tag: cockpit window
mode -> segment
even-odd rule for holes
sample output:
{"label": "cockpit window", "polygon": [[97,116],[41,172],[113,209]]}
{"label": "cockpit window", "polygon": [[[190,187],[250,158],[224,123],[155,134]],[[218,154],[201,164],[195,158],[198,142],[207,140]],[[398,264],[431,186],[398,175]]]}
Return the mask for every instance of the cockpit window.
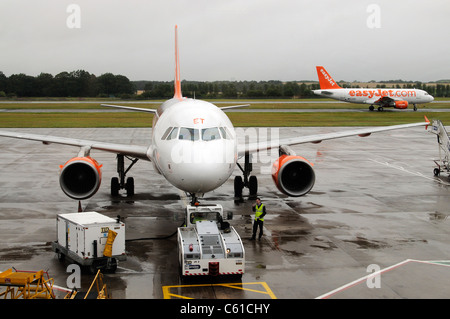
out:
{"label": "cockpit window", "polygon": [[178,131],[178,127],[174,127],[168,136],[167,139],[168,140],[176,139],[177,137]]}
{"label": "cockpit window", "polygon": [[210,141],[224,139],[232,139],[232,136],[229,130],[225,127],[216,127],[201,129],[202,130],[192,128],[184,127],[179,128],[177,127],[168,127],[160,139],[164,140],[175,140],[175,139],[191,141],[199,141],[197,140]]}
{"label": "cockpit window", "polygon": [[225,127],[221,127],[219,128],[223,138],[226,139],[230,139],[232,138],[230,132],[229,134],[229,130]]}
{"label": "cockpit window", "polygon": [[167,129],[161,138],[163,140],[165,140],[173,128],[174,127],[171,127],[167,128]]}
{"label": "cockpit window", "polygon": [[217,127],[212,127],[214,128],[210,128],[202,129],[202,140],[205,141],[209,141],[221,139],[219,131]]}
{"label": "cockpit window", "polygon": [[197,129],[181,127],[179,134],[179,138],[180,140],[197,141],[199,138],[199,130]]}

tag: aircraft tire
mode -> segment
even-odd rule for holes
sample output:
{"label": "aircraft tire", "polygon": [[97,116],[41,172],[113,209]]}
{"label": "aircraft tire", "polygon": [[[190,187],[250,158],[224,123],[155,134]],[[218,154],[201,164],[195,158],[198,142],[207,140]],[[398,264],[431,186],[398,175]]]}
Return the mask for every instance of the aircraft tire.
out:
{"label": "aircraft tire", "polygon": [[256,197],[257,195],[258,188],[258,184],[257,177],[255,176],[250,176],[249,181],[249,189],[250,197]]}
{"label": "aircraft tire", "polygon": [[240,198],[242,197],[243,184],[242,177],[240,176],[235,176],[234,183],[234,187],[235,197]]}
{"label": "aircraft tire", "polygon": [[130,197],[134,195],[135,194],[134,179],[133,177],[128,177],[127,179],[126,186],[127,196]]}
{"label": "aircraft tire", "polygon": [[112,179],[111,177],[111,196],[116,197],[114,196],[118,196],[120,188],[119,179],[117,177],[113,177]]}

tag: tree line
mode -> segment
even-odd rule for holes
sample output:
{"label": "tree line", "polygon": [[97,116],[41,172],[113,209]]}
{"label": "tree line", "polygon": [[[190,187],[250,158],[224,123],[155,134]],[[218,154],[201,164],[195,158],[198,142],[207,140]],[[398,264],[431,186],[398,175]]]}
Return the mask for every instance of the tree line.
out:
{"label": "tree line", "polygon": [[[173,81],[130,81],[126,76],[107,73],[97,76],[83,70],[69,72],[62,72],[54,76],[47,73],[42,73],[35,77],[24,74],[13,74],[7,78],[0,70],[0,98],[31,97],[113,97],[125,99],[168,99],[174,96]],[[282,99],[303,98],[312,98],[317,97],[312,91],[320,88],[318,82],[310,81],[219,81],[207,82],[182,80],[182,92],[185,97],[194,97],[200,99],[233,98],[278,98]],[[450,97],[450,87],[449,83],[431,82],[427,83],[399,81],[401,83],[376,84],[377,88],[393,87],[398,88],[413,88],[422,89],[436,97]],[[360,86],[353,83],[340,81],[339,85],[344,88],[355,88]]]}
{"label": "tree line", "polygon": [[42,73],[35,77],[24,74],[13,74],[7,78],[0,70],[0,97],[91,97],[130,96],[135,94],[135,86],[128,78],[122,75],[115,75],[111,73],[107,73],[97,76],[86,71],[82,70],[68,72],[62,72],[54,76],[48,73]]}
{"label": "tree line", "polygon": [[[194,97],[200,99],[232,98],[306,98],[315,96],[311,90],[318,89],[319,87],[318,83],[308,84],[310,83],[302,83],[295,81],[290,82],[272,81],[215,81],[211,82],[191,81],[182,81],[182,88],[183,96],[188,97]],[[149,81],[139,81],[134,83],[138,89],[144,92],[138,97],[143,99],[164,98],[169,98],[173,96],[173,82]]]}
{"label": "tree line", "polygon": [[[182,81],[182,91],[184,96],[189,97],[195,97],[201,99],[230,98],[247,98],[251,99],[276,98],[286,99],[299,98],[318,98],[312,91],[320,88],[319,83],[312,81],[292,81],[288,82],[276,81],[218,81],[212,82]],[[143,81],[134,82],[137,89],[144,91],[138,98],[142,99],[163,98],[169,98],[173,96],[173,82]],[[402,83],[390,84],[387,85],[383,83],[376,84],[376,88],[414,88],[424,90],[435,97],[450,97],[450,85],[446,83],[441,84],[438,82],[433,83],[411,82],[402,81]],[[351,82],[338,82],[342,88],[360,88],[361,86]]]}

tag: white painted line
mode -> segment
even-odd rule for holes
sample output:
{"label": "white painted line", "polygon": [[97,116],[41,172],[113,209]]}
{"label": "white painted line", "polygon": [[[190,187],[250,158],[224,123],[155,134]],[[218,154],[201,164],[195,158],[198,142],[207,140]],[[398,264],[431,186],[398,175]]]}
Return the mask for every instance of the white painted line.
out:
{"label": "white painted line", "polygon": [[450,267],[450,261],[448,260],[442,260],[430,261],[412,260],[413,261],[418,263],[422,263],[432,265],[436,265],[446,267]]}
{"label": "white painted line", "polygon": [[[406,259],[406,260],[391,266],[365,276],[358,279],[340,287],[322,295],[315,298],[316,299],[326,299],[334,295],[347,289],[357,285],[371,278],[394,269],[410,262],[424,263],[426,264],[443,266],[450,267],[450,260],[426,261],[417,260],[413,259]],[[449,263],[448,265],[441,263]]]}
{"label": "white painted line", "polygon": [[402,171],[410,174],[424,178],[429,180],[436,181],[444,185],[449,186],[450,186],[450,183],[445,182],[438,178],[430,177],[423,174],[419,172],[416,172],[410,171],[401,166],[389,163],[384,161],[380,161],[373,159],[369,159],[369,160],[378,164]]}
{"label": "white painted line", "polygon": [[394,265],[381,270],[370,274],[360,278],[347,284],[340,287],[322,295],[315,298],[316,299],[326,299],[330,297],[335,294],[336,294],[361,283],[372,277],[379,275],[383,273],[391,270],[409,262],[413,260],[409,259],[408,259]]}

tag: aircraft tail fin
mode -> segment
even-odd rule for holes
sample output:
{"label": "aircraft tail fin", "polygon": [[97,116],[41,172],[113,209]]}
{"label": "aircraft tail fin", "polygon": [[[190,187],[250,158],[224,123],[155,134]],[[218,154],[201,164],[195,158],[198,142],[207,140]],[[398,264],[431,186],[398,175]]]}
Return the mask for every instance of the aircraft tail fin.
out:
{"label": "aircraft tail fin", "polygon": [[324,90],[331,89],[339,89],[341,88],[328,73],[323,66],[316,66],[317,73],[319,79],[320,89]]}
{"label": "aircraft tail fin", "polygon": [[182,95],[181,89],[180,70],[179,58],[178,43],[178,39],[177,24],[175,27],[175,70],[174,91],[174,98],[176,98],[180,100],[183,98]]}

